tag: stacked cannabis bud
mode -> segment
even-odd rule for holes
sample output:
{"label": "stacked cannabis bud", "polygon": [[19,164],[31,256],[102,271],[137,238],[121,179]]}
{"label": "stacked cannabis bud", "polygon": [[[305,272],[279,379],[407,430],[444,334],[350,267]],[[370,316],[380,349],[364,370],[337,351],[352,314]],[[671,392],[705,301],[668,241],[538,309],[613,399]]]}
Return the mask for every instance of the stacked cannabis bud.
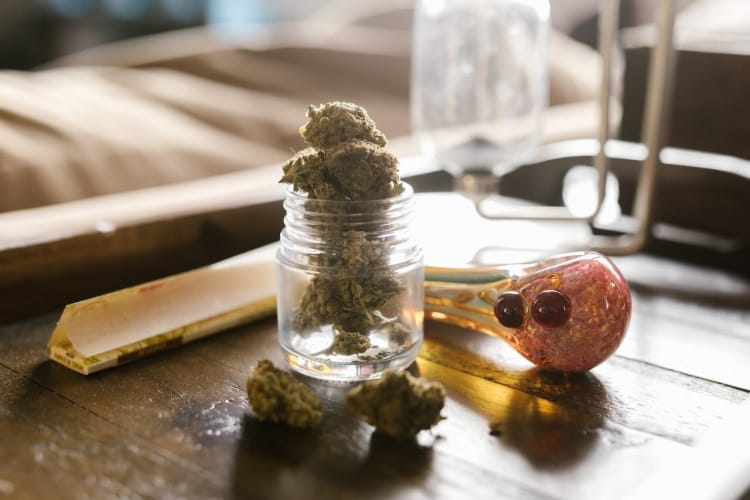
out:
{"label": "stacked cannabis bud", "polygon": [[[382,241],[368,239],[366,231],[344,229],[337,222],[337,215],[343,220],[353,204],[325,202],[362,202],[390,198],[401,194],[404,188],[399,178],[397,158],[384,149],[386,138],[377,128],[364,109],[351,103],[331,102],[318,107],[310,106],[307,113],[308,121],[299,131],[310,147],[298,153],[284,164],[282,182],[292,184],[294,190],[306,193],[308,197],[305,208],[311,218],[319,217],[325,223],[320,238],[328,243],[328,250],[314,263],[322,270],[311,281],[305,291],[293,322],[294,328],[301,332],[309,332],[326,325],[332,325],[336,337],[328,351],[333,354],[351,355],[365,352],[371,346],[367,333],[384,321],[378,311],[388,300],[402,292],[402,287],[388,268],[388,250]],[[378,210],[378,204],[355,203],[357,210]]]}

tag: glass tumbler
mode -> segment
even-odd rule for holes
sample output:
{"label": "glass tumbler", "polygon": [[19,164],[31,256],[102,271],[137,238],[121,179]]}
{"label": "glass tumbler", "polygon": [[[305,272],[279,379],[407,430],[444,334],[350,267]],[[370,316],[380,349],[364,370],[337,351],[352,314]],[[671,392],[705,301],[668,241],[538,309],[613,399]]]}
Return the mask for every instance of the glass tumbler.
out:
{"label": "glass tumbler", "polygon": [[547,104],[547,51],[549,3],[545,0],[418,0],[415,9],[413,48],[411,101],[412,125],[424,153],[438,161],[455,178],[457,189],[474,198],[480,198],[496,191],[498,178],[523,163],[533,151],[540,139],[543,112]]}

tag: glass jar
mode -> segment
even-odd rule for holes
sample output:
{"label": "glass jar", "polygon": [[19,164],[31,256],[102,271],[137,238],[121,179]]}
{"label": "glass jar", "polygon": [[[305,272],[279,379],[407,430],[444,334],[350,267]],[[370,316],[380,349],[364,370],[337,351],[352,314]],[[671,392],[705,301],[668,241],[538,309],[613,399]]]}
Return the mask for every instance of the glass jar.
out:
{"label": "glass jar", "polygon": [[277,254],[278,318],[280,344],[292,369],[312,377],[339,380],[359,380],[379,377],[384,370],[405,368],[416,359],[423,337],[424,271],[423,254],[410,227],[415,205],[412,188],[404,183],[404,193],[392,198],[366,201],[333,201],[313,199],[290,188],[286,191],[284,228],[281,234],[281,247]]}

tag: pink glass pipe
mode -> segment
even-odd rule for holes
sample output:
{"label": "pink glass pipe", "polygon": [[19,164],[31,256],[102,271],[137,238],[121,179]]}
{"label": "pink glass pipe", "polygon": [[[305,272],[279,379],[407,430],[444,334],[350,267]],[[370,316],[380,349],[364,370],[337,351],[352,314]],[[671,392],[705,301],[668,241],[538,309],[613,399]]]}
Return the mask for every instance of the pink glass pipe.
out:
{"label": "pink glass pipe", "polygon": [[427,318],[447,322],[503,338],[521,354],[537,366],[563,371],[578,372],[589,370],[609,357],[619,346],[626,332],[631,312],[631,298],[628,286],[621,273],[610,259],[595,251],[562,255],[531,264],[459,269],[428,267],[426,271],[425,295],[425,314]]}

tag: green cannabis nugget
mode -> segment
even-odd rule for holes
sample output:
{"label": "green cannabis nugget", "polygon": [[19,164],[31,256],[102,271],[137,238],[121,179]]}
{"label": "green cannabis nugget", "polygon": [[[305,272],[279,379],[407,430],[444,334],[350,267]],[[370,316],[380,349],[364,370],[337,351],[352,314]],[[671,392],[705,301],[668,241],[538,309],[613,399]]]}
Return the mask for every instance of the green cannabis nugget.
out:
{"label": "green cannabis nugget", "polygon": [[431,428],[443,418],[440,414],[445,402],[445,390],[441,384],[422,378],[416,378],[405,372],[386,371],[380,380],[366,382],[350,391],[345,398],[347,407],[365,417],[366,421],[380,431],[396,439],[402,440],[413,438],[419,431]]}
{"label": "green cannabis nugget", "polygon": [[342,353],[346,354],[357,353],[363,353],[372,345],[367,337],[356,332],[351,332],[341,331],[336,336],[330,350],[333,354]]}
{"label": "green cannabis nugget", "polygon": [[367,239],[365,231],[345,230],[329,222],[347,213],[348,206],[323,203],[328,201],[355,202],[385,199],[400,195],[404,189],[399,177],[397,158],[385,149],[386,137],[376,127],[363,108],[351,103],[331,102],[318,107],[310,106],[307,113],[308,122],[300,128],[301,135],[311,146],[284,163],[281,182],[292,184],[294,190],[307,194],[306,210],[329,221],[327,233],[322,236],[332,243],[333,250],[317,257],[319,267],[334,271],[322,272],[314,277],[306,288],[293,321],[294,328],[302,332],[311,331],[326,325],[332,325],[335,337],[328,353],[350,355],[363,353],[371,346],[367,334],[384,321],[378,310],[404,289],[388,269],[388,248],[380,241]]}
{"label": "green cannabis nugget", "polygon": [[404,192],[398,173],[398,159],[384,148],[386,141],[384,134],[378,130],[363,108],[350,103],[332,102],[318,107],[310,106],[307,113],[309,121],[300,129],[303,138],[312,146],[299,152],[282,166],[284,174],[280,182],[292,184],[295,190],[305,192],[313,199],[341,201],[357,201],[389,198]]}
{"label": "green cannabis nugget", "polygon": [[311,389],[297,379],[290,373],[275,367],[271,361],[264,359],[259,361],[256,367],[250,371],[247,381],[247,394],[249,402],[257,419],[261,421],[269,421],[277,423],[283,423],[293,427],[304,428],[309,428],[318,424],[322,417],[323,411],[321,403]]}
{"label": "green cannabis nugget", "polygon": [[357,139],[373,143],[380,146],[386,146],[387,140],[383,133],[377,129],[375,124],[363,108],[354,104],[345,102],[330,102],[319,107],[309,106],[308,111],[309,122],[300,128],[300,133],[305,140],[313,146],[317,148],[325,149],[353,139]]}

